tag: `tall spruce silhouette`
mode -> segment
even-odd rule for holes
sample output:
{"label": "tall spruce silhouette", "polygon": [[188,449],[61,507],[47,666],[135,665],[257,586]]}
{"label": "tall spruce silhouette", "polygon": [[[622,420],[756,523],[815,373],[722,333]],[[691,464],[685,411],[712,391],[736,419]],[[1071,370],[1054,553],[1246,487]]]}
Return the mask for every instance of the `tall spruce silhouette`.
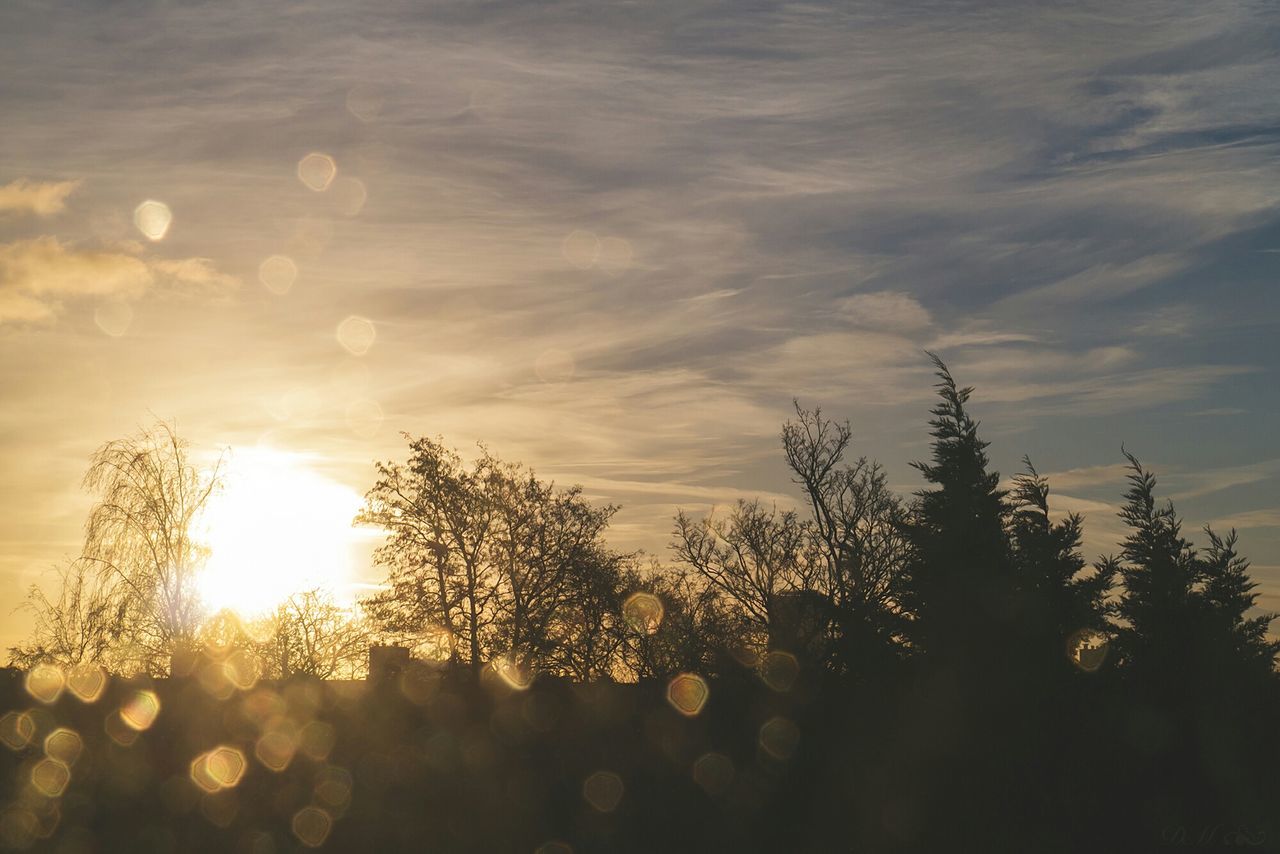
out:
{"label": "tall spruce silhouette", "polygon": [[1272,668],[1278,645],[1265,636],[1272,617],[1246,615],[1256,601],[1246,562],[1236,554],[1234,531],[1223,538],[1208,528],[1209,548],[1201,554],[1182,534],[1180,519],[1170,501],[1159,503],[1155,496],[1156,478],[1126,451],[1130,466],[1129,485],[1120,515],[1130,530],[1121,552],[1124,591],[1117,605],[1117,636],[1123,685],[1120,723],[1127,733],[1134,769],[1127,772],[1127,785],[1151,791],[1144,808],[1148,825],[1206,827],[1229,821],[1248,828],[1269,810],[1260,794],[1275,788],[1266,781],[1274,768],[1277,743],[1274,731],[1275,683]]}
{"label": "tall spruce silhouette", "polygon": [[[1010,497],[1015,508],[1010,518],[1009,529],[1018,575],[1017,612],[1023,651],[1030,669],[1044,679],[1076,672],[1074,654],[1079,643],[1098,639],[1109,632],[1107,598],[1113,586],[1117,570],[1114,562],[1104,561],[1086,573],[1086,562],[1080,552],[1084,520],[1080,514],[1074,512],[1055,522],[1049,511],[1049,482],[1035,470],[1029,458],[1024,456],[1026,471],[1015,477]],[[1096,669],[1091,661],[1083,669]]]}
{"label": "tall spruce silhouette", "polygon": [[1013,618],[1015,568],[1006,528],[1010,508],[1005,491],[999,488],[999,472],[988,471],[987,443],[978,437],[978,425],[965,408],[974,389],[959,387],[941,358],[930,353],[939,381],[936,386],[940,400],[931,411],[932,461],[912,463],[935,488],[917,492],[913,517],[907,525],[912,548],[905,572],[904,604],[913,616],[910,631],[912,646],[936,663],[957,667],[961,670],[986,669],[1012,639],[1007,635]]}
{"label": "tall spruce silhouette", "polygon": [[1280,643],[1266,638],[1272,615],[1247,616],[1256,601],[1255,585],[1248,576],[1248,562],[1237,554],[1235,531],[1223,537],[1208,528],[1209,548],[1201,555],[1181,533],[1182,524],[1171,502],[1158,503],[1155,495],[1156,479],[1132,454],[1124,452],[1130,464],[1129,485],[1120,515],[1131,531],[1123,543],[1121,575],[1125,587],[1116,609],[1121,622],[1117,634],[1125,670],[1143,691],[1164,699],[1179,697],[1187,684],[1218,685],[1225,679],[1269,678]]}

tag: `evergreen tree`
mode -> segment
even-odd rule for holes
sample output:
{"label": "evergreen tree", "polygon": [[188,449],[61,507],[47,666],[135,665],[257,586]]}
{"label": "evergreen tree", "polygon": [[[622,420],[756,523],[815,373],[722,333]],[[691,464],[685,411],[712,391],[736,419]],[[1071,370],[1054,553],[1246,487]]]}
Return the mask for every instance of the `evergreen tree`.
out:
{"label": "evergreen tree", "polygon": [[1268,630],[1274,614],[1245,616],[1256,603],[1256,584],[1248,576],[1249,561],[1236,552],[1237,535],[1233,528],[1224,538],[1206,526],[1205,531],[1211,543],[1200,562],[1203,585],[1200,595],[1204,598],[1207,635],[1205,641],[1215,658],[1223,663],[1224,669],[1218,672],[1231,672],[1247,677],[1270,676],[1280,647],[1280,641],[1268,639]]}
{"label": "evergreen tree", "polygon": [[1207,567],[1181,533],[1181,523],[1170,501],[1160,505],[1155,497],[1156,478],[1131,454],[1124,452],[1130,464],[1129,485],[1120,515],[1131,532],[1123,542],[1120,575],[1125,589],[1116,607],[1120,621],[1117,642],[1126,672],[1155,694],[1166,697],[1178,694],[1177,686],[1191,676],[1189,670],[1200,657],[1198,647],[1206,627],[1204,620],[1209,614],[1205,597],[1197,592]]}
{"label": "evergreen tree", "polygon": [[905,572],[904,604],[913,616],[910,633],[913,647],[931,657],[944,656],[955,664],[967,659],[976,666],[1009,643],[1008,629],[1013,607],[1014,564],[1005,526],[1010,510],[1005,492],[999,488],[999,473],[988,470],[987,443],[978,438],[978,424],[965,409],[973,388],[959,388],[948,369],[937,356],[929,354],[937,369],[939,402],[931,411],[932,461],[913,464],[935,488],[919,492],[908,528],[912,549]]}
{"label": "evergreen tree", "polygon": [[1085,573],[1086,563],[1079,551],[1083,533],[1083,517],[1075,512],[1056,522],[1049,514],[1049,483],[1036,471],[1029,458],[1024,458],[1027,471],[1015,477],[1011,497],[1015,508],[1010,521],[1010,533],[1018,575],[1018,612],[1028,663],[1046,675],[1074,670],[1070,663],[1079,641],[1105,635],[1109,630],[1106,599],[1114,583],[1116,568],[1112,562],[1104,561],[1091,573]]}

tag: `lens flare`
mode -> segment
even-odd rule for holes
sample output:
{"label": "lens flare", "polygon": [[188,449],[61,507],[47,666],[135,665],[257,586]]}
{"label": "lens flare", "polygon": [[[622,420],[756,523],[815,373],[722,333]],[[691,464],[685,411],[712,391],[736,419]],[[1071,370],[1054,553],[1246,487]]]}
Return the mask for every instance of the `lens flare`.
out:
{"label": "lens flare", "polygon": [[362,438],[372,438],[377,434],[385,419],[384,413],[378,402],[369,398],[361,398],[352,402],[346,409],[346,419],[348,426],[354,434]]}
{"label": "lens flare", "polygon": [[298,749],[306,756],[315,761],[324,761],[332,751],[336,740],[336,733],[334,727],[326,722],[312,720],[302,727],[298,737]]}
{"label": "lens flare", "polygon": [[289,256],[279,255],[271,255],[260,263],[258,271],[259,282],[271,292],[278,295],[283,295],[288,293],[296,282],[298,275],[298,269],[296,264]]}
{"label": "lens flare", "polygon": [[102,332],[109,336],[117,338],[122,337],[127,333],[134,319],[134,312],[132,307],[126,302],[119,300],[108,300],[98,305],[94,311],[94,322]]}
{"label": "lens flare", "polygon": [[69,767],[73,766],[83,752],[84,746],[82,739],[75,731],[65,727],[59,727],[51,732],[46,737],[43,745],[45,754],[48,758],[56,760]]}
{"label": "lens flare", "polygon": [[563,239],[561,249],[563,257],[573,266],[579,269],[588,269],[595,265],[600,256],[601,246],[599,239],[593,232],[585,230],[574,230]]}
{"label": "lens flare", "polygon": [[694,764],[692,771],[695,782],[710,795],[718,795],[727,790],[732,783],[735,773],[734,764],[728,756],[714,752],[708,752],[700,757]]}
{"label": "lens flare", "polygon": [[189,766],[189,775],[192,781],[206,793],[213,793],[236,786],[240,781],[247,767],[247,762],[243,753],[238,749],[223,745],[201,754],[196,757]]}
{"label": "lens flare", "polygon": [[759,744],[763,751],[774,759],[783,760],[789,759],[794,753],[800,738],[799,728],[791,721],[785,717],[777,716],[766,722],[759,731]]}
{"label": "lens flare", "polygon": [[36,723],[28,712],[8,711],[0,719],[0,741],[11,750],[18,751],[28,746],[36,735]]}
{"label": "lens flare", "polygon": [[1067,640],[1067,654],[1069,659],[1076,668],[1086,673],[1096,673],[1104,664],[1108,654],[1108,639],[1103,633],[1087,628],[1074,632]]}
{"label": "lens flare", "polygon": [[67,675],[67,688],[76,698],[85,703],[92,703],[97,701],[104,691],[107,683],[107,676],[104,670],[98,665],[85,663],[77,665],[71,668]]}
{"label": "lens flare", "polygon": [[626,239],[615,237],[605,237],[600,242],[598,261],[600,269],[612,275],[618,275],[631,267],[634,257],[634,252],[630,243]]}
{"label": "lens flare", "polygon": [[135,731],[141,732],[150,728],[154,723],[160,711],[160,703],[156,694],[151,691],[137,691],[121,706],[120,717],[125,724]]}
{"label": "lens flare", "polygon": [[332,819],[326,811],[318,807],[308,806],[295,813],[292,819],[291,826],[293,833],[303,845],[314,848],[319,847],[325,842],[332,828]]}
{"label": "lens flare", "polygon": [[56,702],[66,686],[66,680],[65,675],[61,669],[55,665],[46,663],[35,665],[27,674],[24,683],[27,691],[33,698],[47,705]]}
{"label": "lens flare", "polygon": [[328,155],[317,152],[312,152],[303,157],[298,164],[297,171],[298,177],[303,184],[313,191],[322,192],[328,189],[336,176],[337,170],[335,161]]}
{"label": "lens flare", "polygon": [[149,199],[138,205],[134,212],[134,224],[141,233],[151,241],[160,241],[165,237],[172,223],[173,218],[171,210],[165,203]]}
{"label": "lens flare", "polygon": [[523,691],[530,687],[533,681],[533,674],[530,669],[516,661],[512,655],[505,655],[494,659],[491,663],[491,667],[506,685],[515,690]]}
{"label": "lens flare", "polygon": [[275,772],[282,772],[289,766],[298,748],[297,738],[290,727],[281,726],[270,730],[263,734],[256,742],[254,752],[255,756],[261,764]]}
{"label": "lens flare", "polygon": [[661,600],[655,595],[645,592],[636,592],[626,599],[623,606],[623,617],[632,630],[643,635],[652,635],[657,632],[664,617],[664,607]]}
{"label": "lens flare", "polygon": [[583,798],[596,810],[603,813],[613,812],[619,805],[626,790],[622,779],[618,774],[608,771],[597,771],[588,777],[583,785]]}
{"label": "lens flare", "polygon": [[707,682],[700,675],[689,673],[682,673],[673,678],[668,685],[667,692],[668,703],[678,712],[688,717],[696,716],[701,712],[709,697],[710,691]]}
{"label": "lens flare", "polygon": [[774,650],[767,653],[760,662],[759,671],[762,681],[775,692],[784,693],[790,690],[799,676],[799,663],[795,656],[785,651]]}
{"label": "lens flare", "polygon": [[350,353],[357,356],[363,356],[370,350],[376,340],[376,327],[372,321],[360,316],[352,315],[344,319],[337,328],[336,335],[339,344]]}
{"label": "lens flare", "polygon": [[331,766],[321,770],[314,787],[314,792],[317,800],[335,811],[343,811],[350,802],[353,786],[353,778],[349,771],[341,767]]}
{"label": "lens flare", "polygon": [[222,662],[221,667],[223,674],[229,683],[241,691],[246,691],[254,687],[260,677],[261,664],[257,656],[244,648],[233,652]]}
{"label": "lens flare", "polygon": [[32,768],[30,777],[32,785],[39,793],[49,798],[56,798],[61,796],[70,782],[71,776],[68,766],[57,759],[45,758],[36,763]]}

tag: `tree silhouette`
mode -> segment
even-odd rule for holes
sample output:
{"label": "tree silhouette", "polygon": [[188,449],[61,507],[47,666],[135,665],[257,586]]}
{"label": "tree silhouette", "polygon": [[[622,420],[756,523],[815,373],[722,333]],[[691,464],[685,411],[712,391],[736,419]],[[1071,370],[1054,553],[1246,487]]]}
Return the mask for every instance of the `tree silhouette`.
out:
{"label": "tree silhouette", "polygon": [[258,649],[266,666],[264,670],[275,678],[288,678],[295,675],[305,675],[321,679],[352,678],[362,672],[367,662],[372,635],[363,620],[336,604],[328,593],[315,589],[292,594],[266,621],[269,633]]}
{"label": "tree silhouette", "polygon": [[583,587],[589,576],[617,567],[600,540],[615,507],[592,507],[578,488],[558,489],[517,464],[505,463],[484,449],[471,467],[439,440],[411,439],[408,463],[378,463],[379,476],[357,521],[383,526],[389,539],[375,554],[375,561],[388,568],[388,589],[366,600],[367,610],[377,629],[410,635],[442,627],[449,637],[461,638],[450,656],[476,673],[499,655],[522,667],[539,667],[556,657],[553,652],[563,635],[560,622],[568,612],[567,604],[583,589],[600,588],[600,578]]}
{"label": "tree silhouette", "polygon": [[1079,642],[1099,643],[1109,630],[1107,598],[1115,582],[1116,567],[1105,560],[1086,575],[1086,563],[1079,551],[1083,535],[1083,517],[1075,512],[1056,522],[1051,518],[1049,508],[1049,484],[1033,467],[1029,458],[1024,458],[1026,471],[1015,477],[1011,497],[1014,508],[1009,525],[1017,572],[1018,598],[1016,608],[1029,669],[1043,676],[1070,673]]}
{"label": "tree silhouette", "polygon": [[912,546],[905,570],[903,601],[912,618],[908,632],[914,650],[967,672],[983,670],[997,665],[991,658],[1008,654],[1009,628],[1013,616],[1016,570],[1006,528],[1010,508],[1005,491],[999,488],[999,474],[988,470],[987,443],[978,438],[978,425],[965,409],[973,389],[958,387],[949,370],[937,356],[930,354],[939,379],[936,387],[940,400],[931,411],[932,461],[912,463],[935,488],[916,493],[916,502],[906,528]]}
{"label": "tree silhouette", "polygon": [[138,657],[140,668],[155,672],[167,669],[171,657],[190,655],[196,649],[196,635],[202,615],[196,576],[208,552],[196,538],[193,526],[218,484],[220,461],[207,471],[192,463],[187,443],[178,436],[173,425],[159,421],[150,428],[128,437],[108,442],[94,452],[83,486],[99,495],[86,521],[82,559],[93,566],[98,576],[109,584],[125,616],[122,636]]}
{"label": "tree silhouette", "polygon": [[39,585],[32,584],[22,607],[33,616],[34,624],[31,635],[25,643],[10,649],[10,666],[29,668],[41,662],[50,662],[64,667],[87,663],[115,666],[120,637],[126,628],[127,599],[115,595],[87,562],[73,559],[57,569],[56,598],[51,599]]}
{"label": "tree silhouette", "polygon": [[1116,610],[1122,621],[1117,636],[1125,670],[1162,696],[1176,696],[1188,680],[1212,682],[1225,671],[1237,675],[1270,675],[1280,644],[1266,637],[1273,615],[1246,616],[1256,603],[1255,584],[1248,578],[1248,562],[1237,554],[1235,530],[1223,537],[1206,527],[1210,545],[1202,555],[1181,534],[1181,522],[1171,502],[1157,503],[1154,493],[1157,479],[1132,454],[1125,452],[1130,465],[1129,484],[1121,514],[1130,531],[1123,545],[1120,573],[1125,587]]}
{"label": "tree silhouette", "polygon": [[711,516],[695,521],[681,511],[676,516],[671,547],[676,562],[701,575],[723,595],[728,603],[738,609],[749,632],[748,643],[763,649],[770,639],[775,615],[774,608],[777,597],[785,591],[814,589],[818,574],[823,568],[818,555],[819,544],[811,526],[802,521],[795,512],[767,508],[758,501],[739,500],[723,520]]}
{"label": "tree silhouette", "polygon": [[908,547],[903,527],[905,513],[900,499],[888,488],[884,468],[862,456],[851,464],[842,464],[852,435],[848,423],[837,423],[823,417],[820,409],[805,410],[795,401],[796,418],[783,424],[782,445],[795,482],[804,488],[825,567],[825,577],[818,587],[828,596],[836,634],[831,645],[836,668],[855,674],[880,671],[897,659],[906,627],[901,608],[903,569]]}

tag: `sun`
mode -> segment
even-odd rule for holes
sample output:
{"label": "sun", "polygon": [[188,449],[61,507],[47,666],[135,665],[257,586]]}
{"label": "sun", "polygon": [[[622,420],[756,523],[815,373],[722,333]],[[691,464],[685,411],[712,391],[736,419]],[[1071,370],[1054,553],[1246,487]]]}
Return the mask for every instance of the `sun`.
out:
{"label": "sun", "polygon": [[199,525],[199,535],[211,551],[200,580],[201,597],[211,612],[229,608],[244,617],[261,616],[298,592],[322,587],[341,602],[352,587],[359,533],[351,524],[363,501],[356,492],[312,470],[304,456],[266,448],[233,448],[224,461],[221,489],[212,496]]}

